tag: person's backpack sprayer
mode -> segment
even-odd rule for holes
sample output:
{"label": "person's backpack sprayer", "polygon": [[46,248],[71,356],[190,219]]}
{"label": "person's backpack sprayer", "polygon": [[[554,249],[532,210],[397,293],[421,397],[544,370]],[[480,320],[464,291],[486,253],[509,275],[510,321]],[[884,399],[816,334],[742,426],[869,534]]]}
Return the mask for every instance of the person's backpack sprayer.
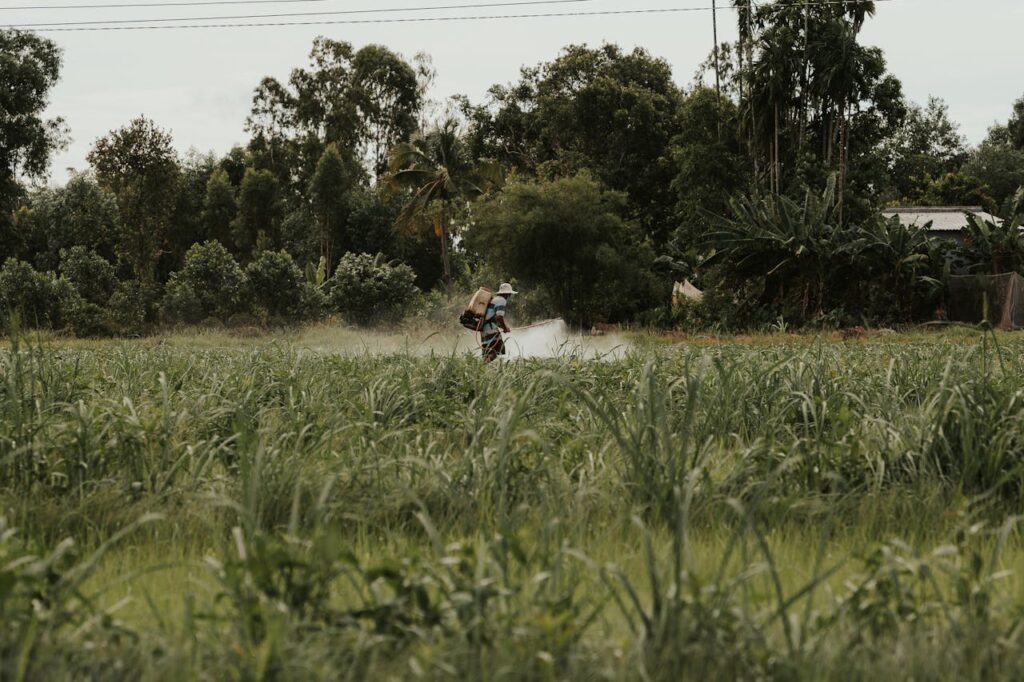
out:
{"label": "person's backpack sprayer", "polygon": [[459,321],[462,326],[474,332],[479,333],[483,326],[488,308],[493,298],[493,292],[489,289],[485,287],[481,287],[473,296],[464,312],[460,317]]}

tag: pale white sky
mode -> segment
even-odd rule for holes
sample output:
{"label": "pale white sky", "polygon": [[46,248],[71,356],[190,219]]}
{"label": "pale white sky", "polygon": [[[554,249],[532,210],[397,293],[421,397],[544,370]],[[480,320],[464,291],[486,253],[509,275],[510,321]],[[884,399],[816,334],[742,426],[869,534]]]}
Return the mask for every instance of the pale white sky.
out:
{"label": "pale white sky", "polygon": [[[52,97],[51,114],[63,116],[71,128],[72,144],[53,161],[53,181],[63,182],[67,168],[85,168],[85,156],[97,137],[142,113],[172,131],[178,149],[223,152],[247,139],[243,129],[254,87],[266,74],[285,79],[292,68],[304,64],[314,36],[323,35],[355,44],[382,43],[410,58],[421,50],[431,55],[439,75],[432,96],[437,99],[464,92],[478,102],[491,84],[516,80],[520,67],[552,59],[567,44],[614,42],[626,47],[641,46],[672,63],[677,82],[688,86],[696,68],[712,48],[710,12],[669,14],[505,20],[501,21],[47,34],[64,49],[64,74]],[[971,143],[979,142],[992,122],[1007,120],[1014,100],[1024,95],[1024,0],[895,0],[879,3],[878,15],[865,28],[863,41],[884,48],[891,70],[902,80],[907,96],[922,103],[930,93],[944,98]],[[199,7],[29,11],[10,10],[0,13],[3,23],[280,13],[457,4],[474,0],[355,0],[325,0],[306,4],[278,4]],[[441,11],[416,15],[433,16],[709,6],[711,0],[591,0],[566,6]],[[720,40],[735,39],[735,14],[727,9],[719,11]],[[101,4],[95,0],[15,0],[5,5]]]}

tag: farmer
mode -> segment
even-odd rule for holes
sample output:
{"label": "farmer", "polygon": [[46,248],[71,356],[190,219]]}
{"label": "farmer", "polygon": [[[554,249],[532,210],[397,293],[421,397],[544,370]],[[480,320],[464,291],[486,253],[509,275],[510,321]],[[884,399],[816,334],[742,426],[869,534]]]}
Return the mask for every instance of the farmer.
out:
{"label": "farmer", "polygon": [[489,364],[506,353],[505,344],[501,333],[508,333],[512,331],[507,324],[505,317],[506,309],[512,298],[517,292],[512,287],[510,283],[503,283],[487,308],[480,331],[483,355],[485,363]]}

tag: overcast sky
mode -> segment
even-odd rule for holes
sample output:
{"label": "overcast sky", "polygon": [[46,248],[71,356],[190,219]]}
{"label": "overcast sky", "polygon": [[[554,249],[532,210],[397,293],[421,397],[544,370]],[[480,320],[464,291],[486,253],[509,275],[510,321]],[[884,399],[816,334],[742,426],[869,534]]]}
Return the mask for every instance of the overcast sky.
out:
{"label": "overcast sky", "polygon": [[[520,67],[554,58],[565,44],[614,42],[629,48],[641,46],[670,62],[679,85],[690,85],[696,68],[713,47],[710,12],[670,14],[522,19],[467,22],[47,34],[65,50],[62,79],[53,93],[50,112],[66,118],[73,139],[68,149],[54,158],[53,181],[63,182],[67,168],[85,168],[85,157],[96,138],[142,113],[172,131],[178,149],[223,152],[246,139],[243,128],[254,87],[267,74],[285,79],[292,68],[304,64],[313,39],[317,34],[361,45],[380,42],[410,58],[421,51],[430,54],[439,75],[432,96],[437,99],[461,93],[479,101],[491,84],[515,80]],[[863,42],[883,47],[891,70],[902,80],[907,97],[922,103],[931,94],[944,98],[969,141],[978,143],[992,123],[1008,119],[1013,101],[1024,93],[1024,0],[894,0],[879,3],[878,15],[865,27]],[[282,13],[471,3],[475,0],[323,0],[306,3],[198,7],[27,11],[3,10],[1,20],[7,23]],[[708,6],[711,0],[592,0],[562,6],[440,11],[415,16],[435,16]],[[728,9],[719,11],[720,39],[735,40],[735,14]],[[16,0],[0,6],[59,4],[101,4],[96,0]],[[106,0],[114,4],[141,0]]]}

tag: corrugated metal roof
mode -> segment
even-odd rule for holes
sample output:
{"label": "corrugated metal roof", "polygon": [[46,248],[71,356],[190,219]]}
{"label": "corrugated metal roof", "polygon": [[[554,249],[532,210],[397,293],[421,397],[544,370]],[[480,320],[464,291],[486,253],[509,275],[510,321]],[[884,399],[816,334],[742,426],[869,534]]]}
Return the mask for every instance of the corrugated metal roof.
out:
{"label": "corrugated metal roof", "polygon": [[967,214],[976,215],[986,220],[996,222],[997,218],[983,210],[983,207],[901,207],[882,210],[882,215],[887,217],[899,216],[902,224],[923,226],[929,222],[933,223],[929,230],[937,232],[958,232],[968,224]]}

